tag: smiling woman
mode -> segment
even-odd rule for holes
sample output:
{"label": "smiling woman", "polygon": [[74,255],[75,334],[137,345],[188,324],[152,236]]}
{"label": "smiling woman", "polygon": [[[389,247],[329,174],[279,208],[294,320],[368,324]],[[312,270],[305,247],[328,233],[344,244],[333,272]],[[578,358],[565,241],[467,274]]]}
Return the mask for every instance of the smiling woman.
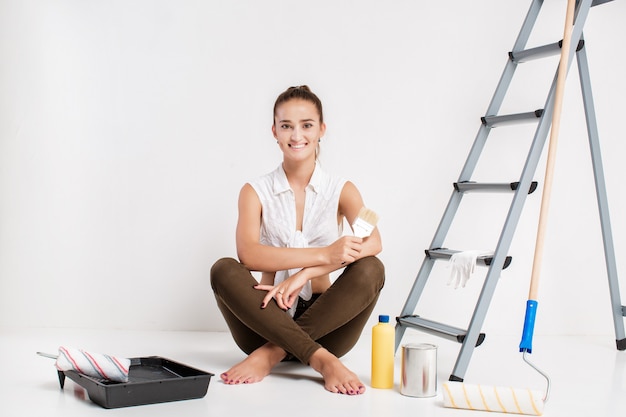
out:
{"label": "smiling woman", "polygon": [[[296,87],[291,87],[279,96],[274,107],[275,120],[271,130],[284,153],[284,145],[293,150],[299,150],[307,148],[312,144],[315,149],[316,158],[319,153],[319,144],[326,130],[326,126],[323,120],[323,113],[322,104],[318,97],[309,90],[308,86],[300,86]],[[289,102],[290,106],[283,106],[283,104]]]}
{"label": "smiling woman", "polygon": [[[326,389],[334,393],[360,394],[365,391],[364,385],[353,372],[346,368],[338,359],[355,345],[375,305],[384,282],[384,266],[375,256],[381,251],[380,234],[376,228],[367,237],[341,236],[344,219],[353,224],[364,204],[359,191],[351,182],[325,173],[317,163],[319,142],[325,131],[321,100],[306,86],[289,88],[279,96],[274,107],[273,134],[283,155],[283,162],[277,169],[244,185],[239,195],[239,215],[236,234],[239,261],[229,258],[218,259],[211,271],[211,284],[219,307],[237,344],[249,356],[220,376],[226,384],[254,383],[262,380],[279,361],[295,359],[311,366],[323,376]],[[332,285],[328,274],[346,268]],[[250,271],[262,271],[261,280],[258,284]]]}

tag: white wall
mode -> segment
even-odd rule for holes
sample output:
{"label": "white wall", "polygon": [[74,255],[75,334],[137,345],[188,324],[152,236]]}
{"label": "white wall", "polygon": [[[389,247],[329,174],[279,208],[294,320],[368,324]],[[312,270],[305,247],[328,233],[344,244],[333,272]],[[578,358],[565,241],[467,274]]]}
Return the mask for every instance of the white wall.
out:
{"label": "white wall", "polygon": [[[227,330],[208,287],[210,265],[221,256],[235,256],[234,237],[237,193],[244,181],[273,169],[281,159],[270,132],[274,98],[289,85],[309,84],[324,101],[328,132],[322,143],[322,160],[327,170],[355,181],[369,206],[380,213],[388,281],[374,314],[399,314],[464,161],[529,6],[529,0],[431,1],[267,1],[65,0],[1,0],[0,13],[0,326],[75,327],[140,329]],[[613,335],[613,328],[577,74],[574,68],[568,83],[536,331],[544,333]],[[623,75],[626,3],[614,2],[592,9],[585,31],[605,162],[618,265],[625,282],[624,195],[620,187],[625,149],[622,125],[626,84]],[[514,261],[500,281],[485,326],[486,331],[519,334],[529,285],[540,192],[529,199],[511,250]],[[447,244],[461,249],[492,248],[510,199],[467,197]],[[447,271],[442,263],[436,266],[419,314],[465,326],[486,269],[481,269],[463,291],[446,287]],[[475,179],[509,181],[518,178],[522,162],[506,159],[527,149],[534,127],[495,131]],[[540,109],[557,61],[520,68],[521,83],[514,85],[502,112]],[[565,0],[549,0],[530,46],[557,41],[562,35]]]}

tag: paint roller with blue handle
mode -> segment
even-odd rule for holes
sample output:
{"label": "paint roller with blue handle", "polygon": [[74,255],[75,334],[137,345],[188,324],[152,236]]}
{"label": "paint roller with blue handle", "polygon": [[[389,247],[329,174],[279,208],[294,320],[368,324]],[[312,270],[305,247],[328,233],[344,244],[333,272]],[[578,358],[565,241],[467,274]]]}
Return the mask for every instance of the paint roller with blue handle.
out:
{"label": "paint roller with blue handle", "polygon": [[522,339],[520,343],[520,352],[525,352],[532,353],[532,343],[534,331],[534,327],[538,302],[535,300],[528,300],[526,304],[526,310],[523,330],[522,333]]}
{"label": "paint roller with blue handle", "polygon": [[553,176],[564,89],[567,72],[572,30],[574,22],[575,6],[576,0],[568,0],[560,62],[558,71],[554,102],[550,140],[546,166],[545,182],[543,190],[532,273],[522,336],[519,348],[525,362],[546,379],[547,387],[544,395],[539,391],[524,390],[505,387],[489,387],[477,385],[470,385],[458,382],[448,382],[443,384],[444,407],[523,414],[541,415],[545,404],[548,399],[550,390],[550,379],[547,374],[542,371],[529,361],[528,357],[532,352],[532,343],[538,303],[537,299],[539,278],[547,220]]}
{"label": "paint roller with blue handle", "polygon": [[445,407],[452,408],[519,414],[542,415],[545,404],[549,396],[550,386],[550,377],[529,361],[527,356],[532,352],[532,344],[536,314],[538,304],[536,300],[529,299],[526,304],[526,311],[520,347],[524,361],[543,376],[547,382],[547,388],[545,392],[536,390],[475,385],[458,382],[447,382],[443,384],[443,402]]}
{"label": "paint roller with blue handle", "polygon": [[522,339],[519,346],[520,352],[523,352],[523,360],[546,379],[547,385],[545,394],[542,400],[544,404],[548,400],[550,391],[551,383],[549,376],[532,363],[528,358],[528,355],[532,353],[532,344],[534,332],[534,328],[538,303],[536,300],[529,299],[526,304],[526,310],[524,324],[522,334]]}

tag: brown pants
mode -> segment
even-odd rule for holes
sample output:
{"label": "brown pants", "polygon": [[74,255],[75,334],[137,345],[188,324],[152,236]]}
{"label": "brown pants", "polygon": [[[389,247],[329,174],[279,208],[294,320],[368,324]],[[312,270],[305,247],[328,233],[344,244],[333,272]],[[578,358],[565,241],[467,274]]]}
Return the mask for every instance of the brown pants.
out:
{"label": "brown pants", "polygon": [[269,341],[280,347],[307,365],[312,354],[322,346],[336,356],[341,357],[355,345],[375,305],[384,283],[384,266],[377,257],[366,257],[348,265],[327,291],[321,294],[317,299],[296,321],[287,313],[279,308],[273,299],[264,309],[259,308],[267,292],[254,289],[257,281],[245,266],[232,258],[222,258],[215,263],[211,270],[211,285],[219,307],[236,343],[245,353],[249,354]]}

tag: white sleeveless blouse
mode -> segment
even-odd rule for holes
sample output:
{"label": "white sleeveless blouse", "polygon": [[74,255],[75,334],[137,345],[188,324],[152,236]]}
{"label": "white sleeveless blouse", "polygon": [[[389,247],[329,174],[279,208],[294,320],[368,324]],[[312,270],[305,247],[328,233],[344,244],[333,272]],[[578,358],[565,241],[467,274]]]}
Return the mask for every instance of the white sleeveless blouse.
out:
{"label": "white sleeveless blouse", "polygon": [[[250,182],[260,200],[262,207],[262,218],[260,236],[260,242],[265,245],[278,247],[302,248],[327,246],[336,241],[342,233],[342,224],[338,224],[337,219],[339,200],[340,195],[346,182],[343,178],[333,177],[324,172],[317,163],[309,183],[306,188],[303,222],[301,231],[296,230],[296,210],[295,195],[289,184],[281,163],[277,169]],[[275,276],[274,285],[278,284],[302,268],[285,271],[277,271]],[[303,288],[299,296],[308,301],[312,294],[310,281]],[[295,311],[295,302],[292,315]]]}

